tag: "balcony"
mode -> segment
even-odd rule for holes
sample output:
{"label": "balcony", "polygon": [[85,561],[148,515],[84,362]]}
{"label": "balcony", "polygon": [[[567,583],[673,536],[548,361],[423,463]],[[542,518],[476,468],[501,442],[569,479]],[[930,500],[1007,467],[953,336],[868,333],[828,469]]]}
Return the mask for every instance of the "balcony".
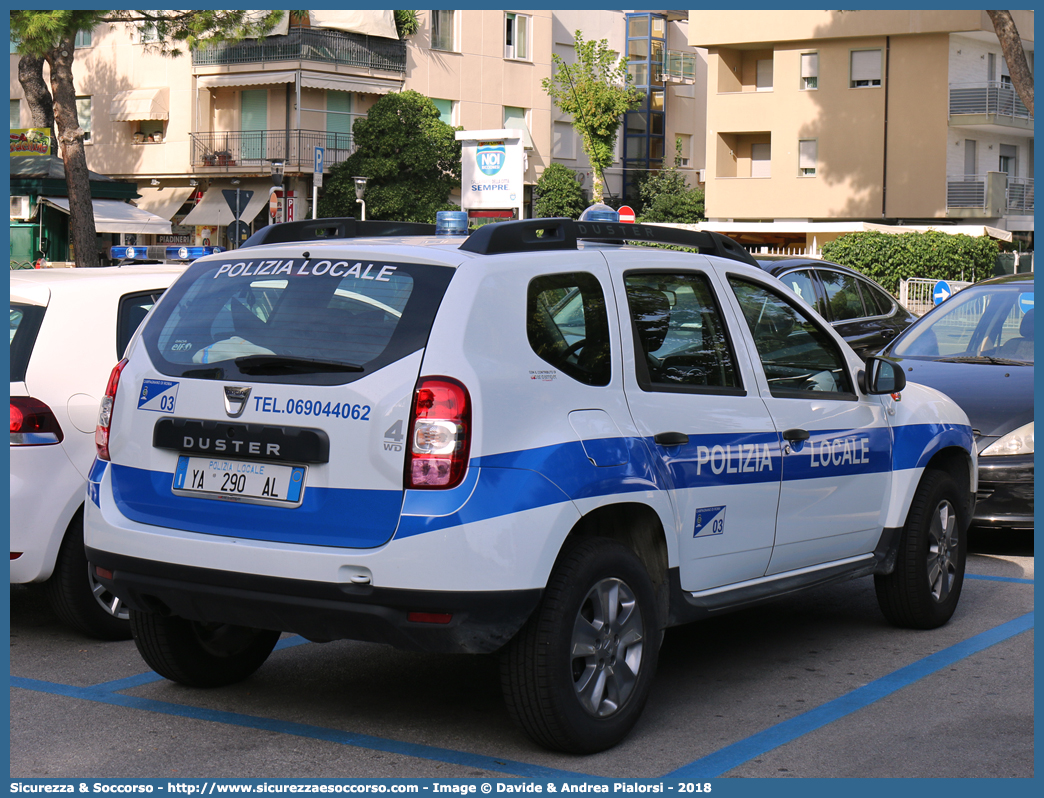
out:
{"label": "balcony", "polygon": [[406,42],[354,33],[319,29],[292,28],[287,35],[277,35],[254,40],[247,40],[232,44],[220,43],[192,51],[192,63],[193,67],[253,64],[269,62],[308,61],[366,69],[390,71],[406,74]]}
{"label": "balcony", "polygon": [[1011,84],[997,82],[981,83],[951,84],[949,90],[949,121],[951,126],[993,126],[1010,133],[1015,129],[1025,131],[1024,135],[1033,136],[1033,118]]}
{"label": "balcony", "polygon": [[947,180],[947,216],[973,218],[998,218],[1004,216],[1026,216],[1034,214],[1034,182],[1032,178],[1012,178],[1002,172],[993,172],[983,175],[949,176]]}
{"label": "balcony", "polygon": [[1009,178],[1007,190],[1007,205],[1008,213],[1012,215],[1032,215],[1034,211],[1034,180],[1030,178]]}
{"label": "balcony", "polygon": [[331,167],[347,159],[355,150],[351,134],[325,131],[295,129],[291,130],[243,131],[214,131],[190,133],[191,145],[191,161],[193,169],[245,172],[267,170],[272,159],[284,160],[288,171],[313,171],[315,147],[324,147],[324,164]]}
{"label": "balcony", "polygon": [[696,78],[696,57],[695,53],[672,50],[667,50],[662,66],[662,80],[666,82],[694,83]]}

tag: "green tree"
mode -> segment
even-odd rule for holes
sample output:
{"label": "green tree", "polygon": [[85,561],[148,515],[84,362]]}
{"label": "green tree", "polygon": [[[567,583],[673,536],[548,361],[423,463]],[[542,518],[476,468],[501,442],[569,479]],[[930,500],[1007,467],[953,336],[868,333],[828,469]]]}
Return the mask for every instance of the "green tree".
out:
{"label": "green tree", "polygon": [[581,137],[583,148],[593,168],[592,202],[603,202],[604,170],[613,163],[615,146],[622,115],[640,101],[642,93],[630,86],[631,78],[628,72],[626,57],[618,61],[607,40],[585,41],[580,30],[574,33],[576,60],[575,64],[568,64],[557,54],[553,55],[553,76],[542,81],[543,88],[560,110],[572,117],[572,124]]}
{"label": "green tree", "polygon": [[[120,11],[47,10],[43,11],[11,11],[10,16],[11,38],[17,45],[17,52],[28,59],[25,68],[19,63],[19,79],[29,100],[35,124],[48,127],[46,106],[50,104],[57,129],[58,148],[64,163],[70,210],[70,239],[78,266],[97,266],[96,231],[84,145],[85,131],[79,127],[73,71],[74,44],[77,33],[88,31],[105,22],[127,22],[153,35],[161,52],[172,56],[180,54],[182,44],[192,49],[210,41],[231,41],[263,35],[280,20],[284,11],[251,12],[241,11]],[[43,80],[42,67],[45,62],[50,68],[50,91]]]}
{"label": "green tree", "polygon": [[585,206],[582,190],[573,170],[559,163],[552,163],[543,172],[535,187],[535,211],[537,217],[557,217],[578,218]]}
{"label": "green tree", "polygon": [[454,138],[455,129],[440,120],[438,110],[431,100],[415,91],[386,94],[371,107],[366,117],[356,120],[353,126],[355,152],[345,161],[333,167],[318,208],[319,216],[356,216],[357,207],[353,176],[368,177],[365,198],[368,218],[401,221],[434,222],[436,211],[456,209],[446,202],[452,190],[461,186],[461,143]]}

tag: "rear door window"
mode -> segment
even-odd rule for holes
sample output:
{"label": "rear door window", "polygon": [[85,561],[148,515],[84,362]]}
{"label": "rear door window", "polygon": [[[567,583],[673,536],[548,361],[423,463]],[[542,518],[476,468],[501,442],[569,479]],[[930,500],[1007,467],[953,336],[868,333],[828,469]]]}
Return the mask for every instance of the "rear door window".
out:
{"label": "rear door window", "polygon": [[894,300],[880,289],[864,280],[860,280],[859,285],[868,315],[875,315],[886,316],[893,312],[894,305]]}
{"label": "rear door window", "polygon": [[864,317],[865,314],[856,278],[840,272],[829,270],[820,270],[819,274],[825,289],[827,302],[830,312],[830,319],[836,322]]}
{"label": "rear door window", "polygon": [[538,276],[530,282],[527,294],[527,335],[531,348],[543,360],[579,382],[594,386],[608,386],[611,375],[611,356],[605,295],[597,278],[588,272]]}
{"label": "rear door window", "polygon": [[257,381],[343,385],[424,347],[436,311],[453,272],[449,267],[372,261],[295,259],[283,261],[213,261],[194,265],[171,289],[171,301],[164,301],[142,335],[158,369],[167,375],[220,379],[236,377]]}
{"label": "rear door window", "polygon": [[636,342],[636,379],[642,390],[665,391],[713,390],[742,391],[731,343],[713,292],[705,275],[685,272],[672,274],[638,272],[625,275],[626,294]]}

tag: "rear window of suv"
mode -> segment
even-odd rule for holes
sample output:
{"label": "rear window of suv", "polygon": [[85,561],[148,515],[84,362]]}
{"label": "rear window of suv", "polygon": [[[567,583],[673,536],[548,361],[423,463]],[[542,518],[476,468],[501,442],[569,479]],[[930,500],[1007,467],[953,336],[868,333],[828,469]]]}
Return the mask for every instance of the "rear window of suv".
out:
{"label": "rear window of suv", "polygon": [[300,258],[289,260],[225,260],[197,263],[175,284],[142,334],[156,368],[169,376],[221,379],[241,378],[259,382],[286,382],[343,385],[424,347],[439,303],[453,273],[451,268],[418,264]]}

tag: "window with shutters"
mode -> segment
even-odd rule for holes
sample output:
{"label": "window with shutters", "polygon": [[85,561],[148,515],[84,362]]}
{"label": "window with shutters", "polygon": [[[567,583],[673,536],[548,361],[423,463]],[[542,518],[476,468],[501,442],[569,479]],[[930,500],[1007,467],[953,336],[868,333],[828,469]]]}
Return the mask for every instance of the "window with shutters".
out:
{"label": "window with shutters", "polygon": [[761,59],[756,61],[756,91],[771,91],[773,88],[773,59]]}
{"label": "window with shutters", "polygon": [[882,52],[879,48],[871,50],[852,50],[850,56],[850,87],[854,88],[871,87],[880,87],[882,76]]}
{"label": "window with shutters", "polygon": [[818,53],[802,53],[800,62],[801,78],[800,90],[814,90],[818,88]]}
{"label": "window with shutters", "polygon": [[817,172],[818,144],[818,140],[814,139],[799,140],[799,176],[815,176]]}

